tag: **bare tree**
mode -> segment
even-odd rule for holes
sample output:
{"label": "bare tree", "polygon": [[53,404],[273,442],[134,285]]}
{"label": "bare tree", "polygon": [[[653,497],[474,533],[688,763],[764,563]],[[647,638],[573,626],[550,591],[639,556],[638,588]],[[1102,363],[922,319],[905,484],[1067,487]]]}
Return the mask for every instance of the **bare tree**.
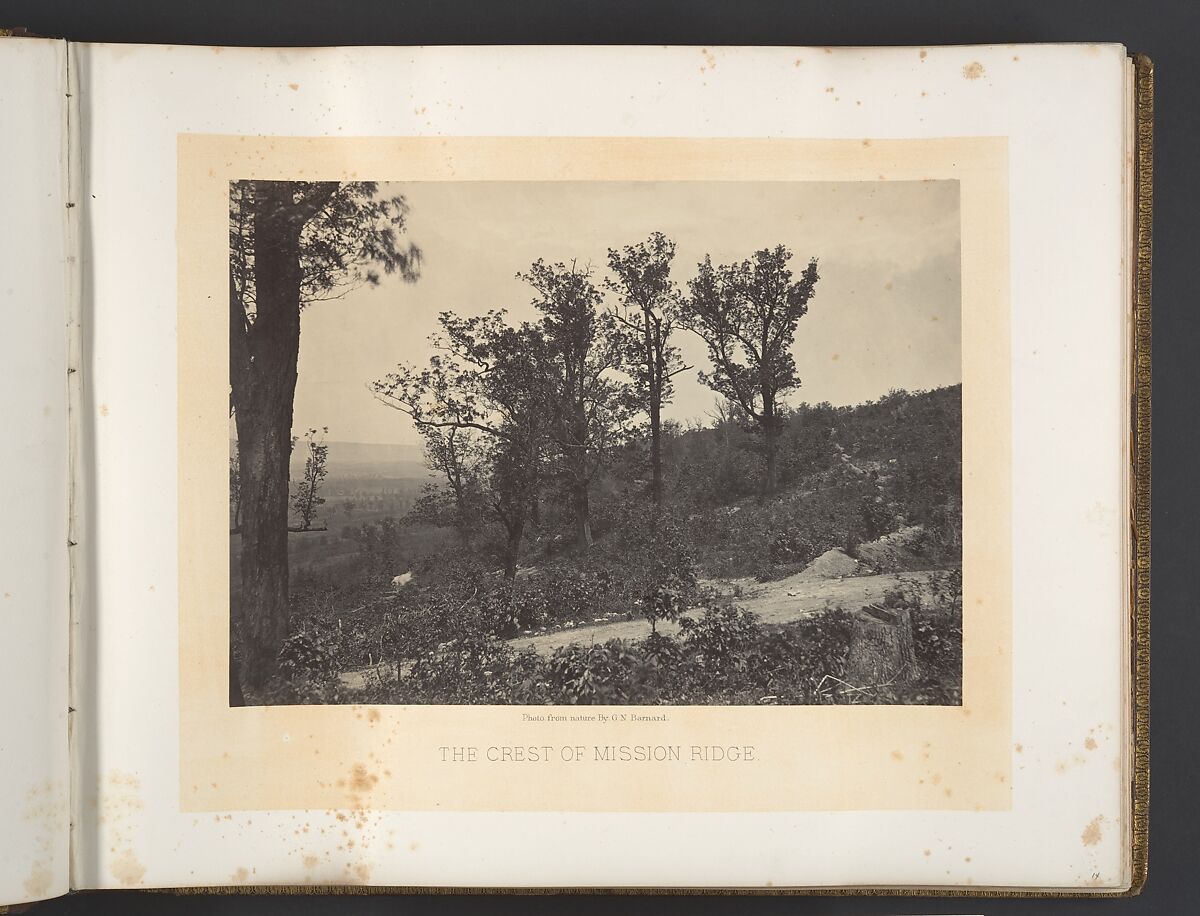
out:
{"label": "bare tree", "polygon": [[737,430],[749,427],[751,422],[748,414],[738,403],[723,396],[717,396],[714,400],[713,409],[705,414],[712,421],[712,427],[719,433],[723,447],[728,450],[734,434]]}

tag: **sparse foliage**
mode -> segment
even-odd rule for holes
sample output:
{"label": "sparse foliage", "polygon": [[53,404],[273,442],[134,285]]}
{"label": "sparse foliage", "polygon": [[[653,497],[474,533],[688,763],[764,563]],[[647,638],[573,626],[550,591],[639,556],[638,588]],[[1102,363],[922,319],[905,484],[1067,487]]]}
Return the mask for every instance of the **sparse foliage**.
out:
{"label": "sparse foliage", "polygon": [[[327,501],[320,494],[321,487],[327,475],[328,447],[324,438],[328,432],[328,427],[320,429],[310,428],[303,436],[303,447],[306,453],[303,477],[294,485],[291,498],[292,507],[300,521],[300,530],[307,531],[312,529],[320,508]],[[293,438],[293,448],[297,447],[300,440]]]}

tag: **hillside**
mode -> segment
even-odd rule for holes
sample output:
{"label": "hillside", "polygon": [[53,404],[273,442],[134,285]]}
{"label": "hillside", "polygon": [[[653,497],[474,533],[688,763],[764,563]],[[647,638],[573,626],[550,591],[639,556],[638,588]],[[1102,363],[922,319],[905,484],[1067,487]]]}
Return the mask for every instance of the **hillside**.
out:
{"label": "hillside", "polygon": [[[464,531],[439,523],[427,501],[412,511],[421,480],[438,483],[428,471],[394,484],[414,452],[396,447],[330,444],[329,533],[292,539],[294,635],[281,658],[310,674],[277,682],[272,702],[361,702],[367,694],[385,702],[633,702],[958,702],[961,664],[961,386],[911,394],[900,391],[858,406],[800,405],[786,413],[779,437],[780,490],[761,495],[762,439],[736,416],[719,419],[713,427],[671,428],[664,449],[665,499],[657,511],[648,496],[646,446],[636,441],[615,453],[591,488],[595,544],[580,552],[557,482],[548,478],[524,536],[515,578],[503,578],[503,530],[484,512]],[[851,616],[863,608],[897,607],[910,614],[920,669],[906,684],[845,687],[853,681]],[[401,591],[390,582],[406,570],[414,576]],[[342,486],[372,491],[339,495]]]}

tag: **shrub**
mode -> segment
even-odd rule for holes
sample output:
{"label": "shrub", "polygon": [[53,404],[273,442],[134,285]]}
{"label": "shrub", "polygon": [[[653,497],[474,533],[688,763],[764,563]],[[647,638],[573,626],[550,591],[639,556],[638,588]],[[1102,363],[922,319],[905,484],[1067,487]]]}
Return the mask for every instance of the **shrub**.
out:
{"label": "shrub", "polygon": [[327,647],[332,637],[326,632],[320,632],[315,625],[310,625],[287,637],[280,649],[277,658],[278,671],[284,677],[289,679],[306,676],[324,677],[335,673],[338,667],[335,654]]}
{"label": "shrub", "polygon": [[535,599],[548,618],[561,620],[575,620],[593,617],[602,612],[605,599],[609,592],[611,580],[607,571],[584,565],[573,568],[563,565],[551,567],[539,575],[530,578],[526,587],[532,590],[536,589],[540,592]]}
{"label": "shrub", "polygon": [[350,702],[359,702],[359,698],[349,698],[342,693],[337,677],[299,674],[289,679],[275,678],[251,698],[247,697],[250,705],[329,705]]}
{"label": "shrub", "polygon": [[620,703],[627,699],[628,670],[637,659],[626,644],[618,640],[612,640],[604,644],[585,646],[574,644],[556,649],[546,663],[550,688],[556,692],[559,702],[569,704],[595,704]]}
{"label": "shrub", "polygon": [[492,639],[463,638],[427,652],[416,661],[400,686],[408,691],[407,701],[462,704],[533,703],[546,703],[544,675],[540,658],[531,651],[516,654],[504,643]]}
{"label": "shrub", "polygon": [[657,634],[657,623],[661,620],[676,620],[687,606],[680,588],[664,583],[658,585],[650,592],[642,596],[638,601],[638,605],[641,615],[650,623],[652,636]]}
{"label": "shrub", "polygon": [[770,543],[769,558],[772,565],[805,565],[809,563],[815,558],[816,554],[812,541],[796,530],[790,530],[776,534]]}
{"label": "shrub", "polygon": [[684,642],[697,653],[700,663],[709,671],[719,674],[726,674],[745,665],[744,651],[761,636],[761,632],[755,615],[736,605],[719,607],[707,607],[699,618],[683,617],[680,621]]}
{"label": "shrub", "polygon": [[[842,681],[852,636],[851,616],[840,610],[831,610],[791,624],[763,628],[752,614],[736,606],[706,606],[698,617],[684,617],[682,639],[656,634],[632,643],[616,640],[594,645],[569,644],[544,657],[529,649],[518,653],[500,640],[468,636],[428,648],[396,683],[373,685],[370,699],[376,702],[489,704],[697,704],[957,703],[961,695],[960,679],[951,671],[940,680],[926,679],[918,684],[853,691]],[[291,684],[291,695],[336,696],[336,683]]]}

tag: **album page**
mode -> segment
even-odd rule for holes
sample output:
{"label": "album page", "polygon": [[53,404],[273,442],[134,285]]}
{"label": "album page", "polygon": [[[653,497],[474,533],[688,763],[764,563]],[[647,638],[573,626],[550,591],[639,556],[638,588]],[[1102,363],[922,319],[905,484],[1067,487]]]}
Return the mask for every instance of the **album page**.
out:
{"label": "album page", "polygon": [[78,51],[86,177],[94,583],[87,593],[77,734],[76,884],[88,887],[340,884],[479,887],[996,887],[1122,890],[1130,884],[1127,607],[1128,64],[1120,46],[938,48],[475,48],[260,50],[83,46]]}
{"label": "album page", "polygon": [[0,360],[8,383],[0,387],[0,413],[4,426],[4,453],[0,461],[6,480],[4,523],[0,528],[0,743],[4,779],[0,787],[0,903],[24,902],[65,893],[68,888],[69,803],[68,710],[69,572],[68,495],[69,467],[68,328],[71,312],[72,268],[68,261],[67,114],[66,52],[64,43],[0,39],[0,107],[4,112],[0,170],[6,178],[0,250]]}

